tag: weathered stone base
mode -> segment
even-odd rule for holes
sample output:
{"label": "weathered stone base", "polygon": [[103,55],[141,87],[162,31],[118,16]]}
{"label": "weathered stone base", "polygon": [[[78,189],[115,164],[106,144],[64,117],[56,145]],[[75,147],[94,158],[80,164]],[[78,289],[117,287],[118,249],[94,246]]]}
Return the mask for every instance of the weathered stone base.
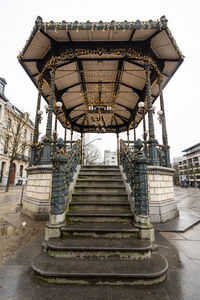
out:
{"label": "weathered stone base", "polygon": [[49,216],[50,206],[51,193],[52,179],[52,165],[41,165],[39,166],[27,167],[28,179],[26,192],[25,196],[23,200],[23,206],[22,213],[36,220],[48,220]]}
{"label": "weathered stone base", "polygon": [[175,202],[173,198],[171,201],[161,202],[155,202],[150,204],[150,210],[151,222],[156,223],[163,223],[176,217],[179,216],[179,213],[176,202]]}
{"label": "weathered stone base", "polygon": [[174,169],[170,168],[158,166],[148,166],[148,176],[149,198],[149,205],[151,222],[156,223],[163,223],[174,218],[179,215],[179,214],[176,202],[174,198],[174,192],[173,179]]}
{"label": "weathered stone base", "polygon": [[48,201],[41,201],[29,198],[26,195],[25,198],[23,200],[23,204],[22,213],[30,217],[35,220],[40,221],[47,221],[49,217],[50,206]]}

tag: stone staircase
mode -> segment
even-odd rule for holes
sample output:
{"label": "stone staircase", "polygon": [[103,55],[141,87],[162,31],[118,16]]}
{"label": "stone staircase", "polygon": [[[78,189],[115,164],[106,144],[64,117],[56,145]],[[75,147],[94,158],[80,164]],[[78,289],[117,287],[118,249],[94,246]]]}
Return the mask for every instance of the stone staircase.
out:
{"label": "stone staircase", "polygon": [[165,279],[168,265],[166,260],[156,252],[152,252],[152,244],[150,240],[143,240],[139,239],[139,229],[133,226],[133,214],[131,211],[123,180],[118,166],[82,166],[72,196],[72,200],[66,218],[66,226],[61,229],[61,238],[49,239],[46,243],[46,253],[44,251],[33,260],[32,267],[36,274],[43,279],[52,282],[86,284],[90,283],[95,284],[112,284],[116,285],[127,284],[150,284],[163,281]]}

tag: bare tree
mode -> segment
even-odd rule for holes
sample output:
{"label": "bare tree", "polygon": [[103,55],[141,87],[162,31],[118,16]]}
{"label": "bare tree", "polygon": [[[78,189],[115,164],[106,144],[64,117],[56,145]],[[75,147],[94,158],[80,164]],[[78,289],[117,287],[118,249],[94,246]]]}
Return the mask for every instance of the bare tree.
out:
{"label": "bare tree", "polygon": [[30,140],[28,143],[27,138],[27,132],[26,128],[27,120],[25,120],[20,114],[20,116],[13,114],[10,111],[10,116],[8,112],[8,118],[7,129],[3,129],[0,135],[0,141],[4,148],[4,153],[8,155],[9,161],[9,167],[8,178],[6,186],[5,192],[8,192],[9,188],[12,171],[14,160],[22,158],[26,149],[30,147]]}
{"label": "bare tree", "polygon": [[86,165],[94,165],[101,164],[101,154],[99,149],[94,143],[97,139],[91,140],[90,137],[86,136],[88,137],[84,137],[83,148],[83,164]]}

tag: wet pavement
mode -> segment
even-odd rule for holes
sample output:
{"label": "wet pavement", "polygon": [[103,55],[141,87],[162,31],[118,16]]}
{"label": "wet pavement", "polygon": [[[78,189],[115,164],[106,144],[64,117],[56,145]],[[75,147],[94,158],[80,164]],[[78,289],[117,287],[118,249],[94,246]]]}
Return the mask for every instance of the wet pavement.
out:
{"label": "wet pavement", "polygon": [[156,238],[160,253],[167,258],[169,265],[168,277],[164,283],[152,286],[140,286],[136,287],[126,286],[117,287],[113,286],[101,286],[85,285],[87,286],[75,285],[50,284],[40,281],[33,277],[30,266],[31,260],[40,250],[40,245],[43,240],[43,233],[40,233],[31,243],[16,253],[13,258],[6,262],[0,269],[0,300],[16,299],[18,300],[35,299],[40,300],[54,299],[59,300],[63,299],[84,300],[84,299],[91,300],[99,299],[104,300],[119,299],[134,300],[132,299],[165,300],[181,300],[188,299],[199,300],[200,286],[199,287],[200,267],[194,263],[181,252],[177,250],[174,246],[158,233],[156,234]]}
{"label": "wet pavement", "polygon": [[187,212],[192,215],[200,218],[200,189],[188,188],[175,187],[175,196],[178,206],[178,208],[182,211]]}
{"label": "wet pavement", "polygon": [[[44,233],[40,232],[32,241],[20,250],[0,268],[0,300],[7,300],[12,299],[23,300],[30,299],[45,300],[52,299],[59,300],[63,299],[70,300],[94,300],[99,299],[104,300],[117,300],[121,299],[126,300],[146,300],[144,299],[153,300],[200,300],[200,224],[198,224],[184,232],[156,232],[156,240],[160,253],[168,259],[169,267],[167,278],[165,282],[154,286],[140,286],[136,287],[126,286],[117,287],[113,286],[101,286],[85,285],[87,286],[75,285],[50,284],[40,281],[33,277],[30,266],[32,258],[40,252],[40,246],[44,237]],[[178,206],[184,213],[189,212],[190,215],[200,217],[200,191],[179,188],[175,191],[178,202]]]}
{"label": "wet pavement", "polygon": [[25,192],[26,186],[11,186],[11,187],[8,192],[5,192],[5,187],[0,186],[0,214],[5,211],[4,210],[5,206],[9,206],[9,205],[13,206],[13,204],[20,204],[21,198],[24,194]]}

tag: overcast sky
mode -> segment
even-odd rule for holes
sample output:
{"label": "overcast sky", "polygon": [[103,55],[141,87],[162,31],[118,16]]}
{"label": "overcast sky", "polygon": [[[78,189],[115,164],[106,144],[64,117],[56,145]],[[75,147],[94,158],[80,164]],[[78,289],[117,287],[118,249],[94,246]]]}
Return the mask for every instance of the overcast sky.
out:
{"label": "overcast sky", "polygon": [[[37,90],[17,60],[17,55],[22,49],[29,36],[35,21],[38,15],[42,17],[44,21],[76,21],[74,20],[83,21],[109,21],[113,20],[118,21],[122,21],[126,20],[133,21],[137,20],[146,21],[150,19],[157,20],[164,14],[168,20],[168,26],[184,56],[185,60],[167,86],[164,91],[164,95],[169,143],[171,147],[171,158],[182,155],[181,151],[188,147],[200,142],[199,134],[200,130],[199,120],[200,112],[200,97],[199,93],[200,85],[200,75],[199,77],[200,63],[199,59],[200,53],[200,43],[199,24],[200,0],[169,0],[165,1],[159,0],[147,0],[139,1],[129,0],[123,1],[103,0],[99,1],[79,0],[72,1],[62,0],[1,0],[1,7],[0,30],[1,39],[0,54],[0,76],[6,79],[7,83],[5,94],[8,99],[16,106],[22,110],[31,113],[31,117],[34,121],[37,96]],[[116,147],[116,138],[114,134],[108,134],[104,135],[95,135],[94,139],[102,137],[102,141],[98,141],[99,147],[101,142],[102,149],[107,149],[114,150]],[[156,122],[156,136],[161,143],[160,134],[160,125]],[[158,111],[159,109],[159,102],[157,98],[156,105]]]}

